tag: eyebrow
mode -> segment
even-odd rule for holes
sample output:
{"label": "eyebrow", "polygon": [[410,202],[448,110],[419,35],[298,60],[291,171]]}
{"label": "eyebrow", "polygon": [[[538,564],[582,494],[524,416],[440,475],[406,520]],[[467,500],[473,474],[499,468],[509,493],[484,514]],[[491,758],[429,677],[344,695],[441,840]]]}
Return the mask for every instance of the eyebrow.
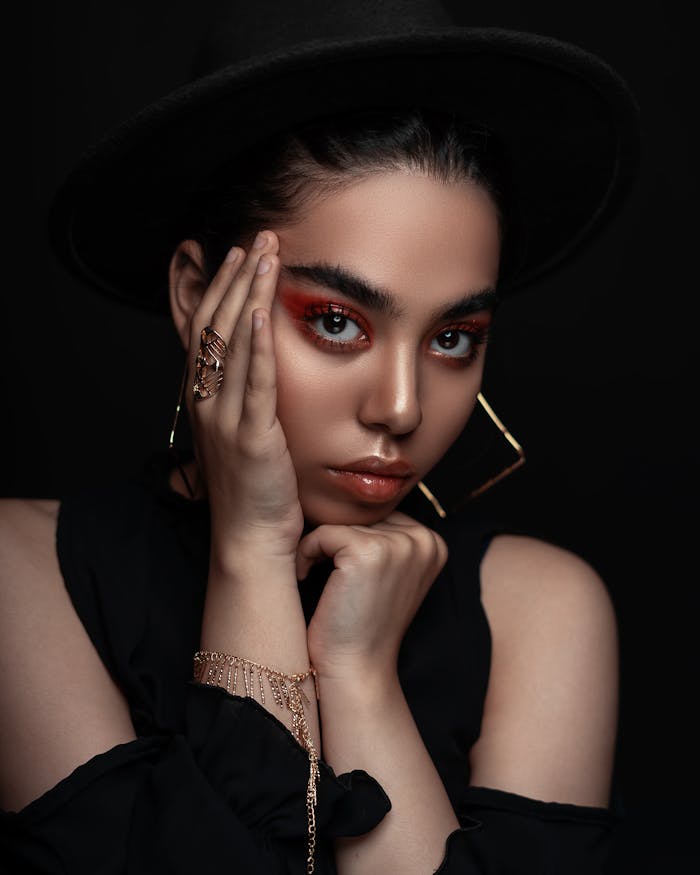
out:
{"label": "eyebrow", "polygon": [[[282,272],[317,285],[332,289],[360,304],[376,312],[393,317],[399,317],[404,314],[392,294],[383,288],[377,286],[339,266],[335,266],[325,263],[316,263],[309,265],[287,265],[282,267]],[[489,287],[465,294],[462,298],[432,313],[432,320],[441,321],[458,319],[483,310],[494,311],[500,301],[495,288]]]}
{"label": "eyebrow", "polygon": [[445,309],[439,309],[433,312],[432,317],[435,321],[451,321],[463,318],[480,311],[488,311],[492,313],[496,310],[500,302],[499,296],[495,288],[489,287],[484,289],[478,290],[466,295],[460,300],[450,305]]}
{"label": "eyebrow", "polygon": [[306,280],[316,285],[322,286],[333,289],[360,304],[377,312],[391,316],[397,317],[401,315],[401,310],[397,305],[392,295],[385,290],[372,284],[341,267],[323,263],[308,265],[287,265],[282,270],[295,277]]}

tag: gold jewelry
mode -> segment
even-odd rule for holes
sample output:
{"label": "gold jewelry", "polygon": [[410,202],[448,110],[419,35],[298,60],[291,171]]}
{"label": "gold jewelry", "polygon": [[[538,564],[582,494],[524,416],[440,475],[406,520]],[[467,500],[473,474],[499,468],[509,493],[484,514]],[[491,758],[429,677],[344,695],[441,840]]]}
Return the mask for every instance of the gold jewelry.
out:
{"label": "gold jewelry", "polygon": [[200,347],[195,362],[195,378],[193,386],[193,393],[196,400],[205,400],[216,394],[221,388],[223,381],[224,361],[228,351],[227,344],[218,332],[210,325],[202,329]]}
{"label": "gold jewelry", "polygon": [[169,437],[168,448],[171,452],[174,448],[175,434],[178,422],[184,394],[184,389],[187,377],[188,367],[187,361],[186,360],[181,380],[179,393],[173,421]]}
{"label": "gold jewelry", "polygon": [[[467,496],[468,500],[482,494],[498,482],[523,465],[526,460],[523,448],[506,427],[497,415],[482,393],[478,392],[477,399],[481,406],[517,454],[517,459],[511,464],[480,486],[470,491]],[[447,514],[439,500],[423,481],[419,481],[416,485],[426,499],[430,502],[438,516],[442,519],[446,518]]]}
{"label": "gold jewelry", "polygon": [[194,680],[202,684],[223,687],[229,694],[236,695],[239,676],[244,690],[239,694],[255,699],[255,690],[259,690],[261,704],[265,703],[264,679],[266,680],[275,702],[281,708],[285,707],[292,713],[292,732],[299,743],[308,753],[310,766],[306,797],[308,834],[307,875],[313,875],[315,863],[317,784],[320,779],[319,758],[304,714],[304,703],[310,702],[301,687],[302,682],[312,675],[314,681],[316,698],[319,698],[318,679],[313,665],[303,673],[287,675],[273,668],[233,655],[220,652],[199,651],[194,654]]}
{"label": "gold jewelry", "polygon": [[468,497],[471,499],[481,494],[524,464],[526,460],[523,448],[506,427],[494,411],[481,392],[479,392],[477,398],[482,407],[501,432],[508,442],[516,452],[518,457],[515,462],[505,468],[496,475],[488,480],[483,484],[470,492]]}
{"label": "gold jewelry", "polygon": [[191,499],[194,499],[196,493],[190,482],[183,465],[178,451],[175,446],[175,435],[183,400],[188,371],[188,363],[186,358],[181,380],[179,393],[168,443],[168,452],[179,472]]}
{"label": "gold jewelry", "polygon": [[439,517],[443,519],[447,518],[447,513],[443,508],[439,501],[432,491],[428,487],[421,479],[416,485],[422,493],[432,505]]}

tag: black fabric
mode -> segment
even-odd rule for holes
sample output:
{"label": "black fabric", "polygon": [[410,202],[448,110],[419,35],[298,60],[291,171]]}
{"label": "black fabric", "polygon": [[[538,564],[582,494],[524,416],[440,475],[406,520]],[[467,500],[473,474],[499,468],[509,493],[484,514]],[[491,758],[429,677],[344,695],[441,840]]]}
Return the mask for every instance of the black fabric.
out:
{"label": "black fabric", "polygon": [[[197,217],[202,195],[231,161],[245,161],[283,133],[328,116],[369,109],[420,109],[450,113],[489,131],[489,137],[503,142],[516,206],[509,218],[508,248],[516,254],[501,264],[500,287],[503,294],[531,285],[562,264],[612,220],[629,192],[639,161],[639,122],[637,105],[626,83],[605,62],[580,48],[542,35],[498,29],[457,26],[436,0],[349,2],[263,0],[230,2],[217,5],[206,40],[198,47],[194,78],[130,118],[87,151],[56,193],[48,219],[52,249],[65,268],[94,289],[147,310],[168,313],[167,268],[176,243],[201,231]],[[119,257],[126,247],[131,258]]]}
{"label": "black fabric", "polygon": [[[57,550],[67,589],[96,649],[128,700],[138,739],[96,756],[18,813],[3,812],[0,821],[1,859],[9,872],[91,873],[227,873],[301,873],[305,871],[307,756],[285,727],[256,702],[191,682],[192,654],[198,647],[207,576],[208,518],[206,504],[186,501],[162,486],[136,484],[64,500],[58,517]],[[539,802],[496,790],[470,787],[468,753],[479,734],[490,661],[490,636],[479,593],[479,564],[487,540],[477,523],[462,515],[436,525],[449,543],[450,559],[428,594],[404,640],[399,661],[400,680],[417,724],[463,827],[449,838],[441,875],[505,875],[509,873],[587,875],[601,872],[613,817],[607,810]],[[377,782],[361,770],[337,777],[323,762],[319,791],[317,874],[333,873],[332,837],[359,835],[371,830],[389,810],[390,802]],[[322,591],[329,567],[318,566],[299,587],[308,620]]]}

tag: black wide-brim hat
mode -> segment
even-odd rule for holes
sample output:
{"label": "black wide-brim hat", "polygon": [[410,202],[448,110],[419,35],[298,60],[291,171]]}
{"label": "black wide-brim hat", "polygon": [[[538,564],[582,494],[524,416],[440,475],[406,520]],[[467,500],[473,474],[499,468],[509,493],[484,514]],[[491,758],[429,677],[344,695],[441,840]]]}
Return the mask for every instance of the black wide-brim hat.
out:
{"label": "black wide-brim hat", "polygon": [[193,81],[139,112],[86,154],[56,194],[49,218],[50,240],[60,261],[73,273],[105,293],[150,310],[167,311],[167,265],[182,233],[193,197],[221,167],[276,134],[324,116],[359,109],[417,107],[451,112],[493,131],[505,149],[519,219],[518,266],[501,281],[505,292],[526,287],[563,263],[614,216],[636,172],[639,148],[638,108],[628,86],[610,66],[581,48],[539,35],[491,28],[469,28],[453,25],[437,0],[342,0],[249,0],[229,4],[229,14],[217,20],[199,51]]}

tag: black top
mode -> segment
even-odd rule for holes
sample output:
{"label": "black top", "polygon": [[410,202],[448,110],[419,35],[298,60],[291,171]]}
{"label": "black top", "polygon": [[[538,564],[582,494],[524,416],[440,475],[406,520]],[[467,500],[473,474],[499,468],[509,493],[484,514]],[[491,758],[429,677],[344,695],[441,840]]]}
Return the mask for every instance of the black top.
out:
{"label": "black top", "polygon": [[[165,488],[136,484],[64,499],[60,508],[57,536],[58,559],[69,595],[99,654],[128,701],[138,739],[95,756],[19,812],[0,816],[1,863],[7,872],[98,873],[207,873],[224,875],[305,873],[307,755],[283,724],[254,701],[192,682],[192,655],[198,648],[207,577],[209,523],[206,503],[187,501]],[[449,561],[431,588],[404,639],[399,660],[400,680],[419,729],[463,827],[449,838],[440,875],[590,875],[602,873],[614,817],[608,810],[537,801],[493,789],[469,787],[469,750],[478,737],[490,663],[490,635],[480,600],[479,566],[486,539],[476,523],[463,514],[433,525],[449,543]],[[361,834],[378,824],[391,805],[378,783],[361,770],[338,776],[322,762],[318,793],[316,873],[335,873],[330,839]],[[308,622],[320,595],[330,566],[317,566],[300,588]]]}

